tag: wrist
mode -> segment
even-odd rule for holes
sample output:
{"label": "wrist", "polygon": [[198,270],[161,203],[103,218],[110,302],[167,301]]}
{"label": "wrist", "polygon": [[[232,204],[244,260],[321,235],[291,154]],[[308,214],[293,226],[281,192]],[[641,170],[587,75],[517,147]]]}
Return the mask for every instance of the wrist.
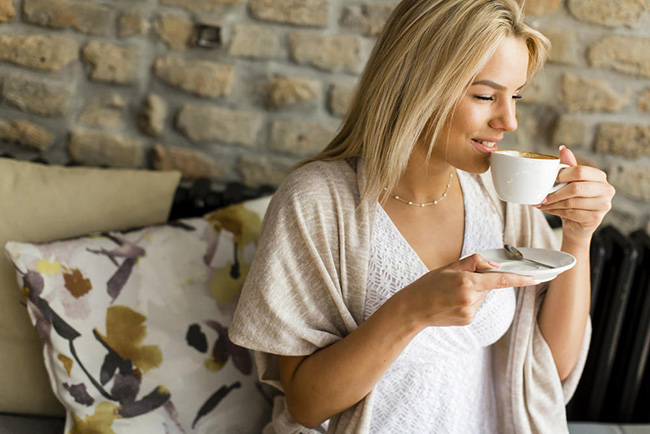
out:
{"label": "wrist", "polygon": [[591,243],[591,236],[585,239],[574,239],[567,237],[562,238],[561,250],[568,253],[574,254],[579,254],[584,253],[589,254]]}
{"label": "wrist", "polygon": [[565,244],[578,247],[590,246],[594,231],[590,231],[582,230],[577,231],[572,228],[567,229],[564,225],[562,232],[562,241],[563,245]]}
{"label": "wrist", "polygon": [[399,327],[403,328],[403,333],[409,336],[414,336],[429,325],[423,316],[418,313],[422,310],[418,306],[416,294],[412,284],[395,293],[387,302],[383,305],[391,309],[391,315],[398,319],[399,323]]}

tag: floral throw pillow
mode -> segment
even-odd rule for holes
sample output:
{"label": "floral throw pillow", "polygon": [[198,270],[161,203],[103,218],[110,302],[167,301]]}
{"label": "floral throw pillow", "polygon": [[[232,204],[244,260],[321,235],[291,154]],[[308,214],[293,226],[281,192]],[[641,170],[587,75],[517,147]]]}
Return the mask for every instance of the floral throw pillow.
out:
{"label": "floral throw pillow", "polygon": [[29,315],[44,344],[44,357],[53,390],[67,410],[66,433],[259,433],[271,415],[269,399],[258,382],[251,353],[229,342],[228,330],[243,282],[255,251],[262,219],[269,197],[228,207],[199,218],[186,219],[127,232],[111,233],[43,244],[9,242],[4,249],[17,271],[19,285],[27,295]]}

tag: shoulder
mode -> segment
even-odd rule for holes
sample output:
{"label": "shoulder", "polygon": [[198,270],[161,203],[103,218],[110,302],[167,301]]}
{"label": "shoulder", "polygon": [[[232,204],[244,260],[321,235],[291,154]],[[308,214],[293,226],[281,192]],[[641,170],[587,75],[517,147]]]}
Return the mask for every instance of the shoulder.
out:
{"label": "shoulder", "polygon": [[345,160],[338,161],[314,161],[298,168],[289,173],[278,189],[275,195],[283,201],[293,202],[297,201],[318,202],[339,197],[346,197],[351,198],[357,195],[357,178],[355,169]]}

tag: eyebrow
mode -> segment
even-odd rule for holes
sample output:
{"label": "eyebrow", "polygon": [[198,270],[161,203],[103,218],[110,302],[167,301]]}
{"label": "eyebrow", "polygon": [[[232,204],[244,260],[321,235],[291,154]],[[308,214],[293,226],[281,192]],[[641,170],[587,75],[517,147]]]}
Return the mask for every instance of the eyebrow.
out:
{"label": "eyebrow", "polygon": [[[495,89],[496,90],[502,91],[506,90],[506,87],[490,80],[480,80],[473,83],[472,82],[472,86],[477,85],[485,85]],[[524,83],[524,84],[517,89],[517,90],[521,90],[525,85],[527,83]]]}

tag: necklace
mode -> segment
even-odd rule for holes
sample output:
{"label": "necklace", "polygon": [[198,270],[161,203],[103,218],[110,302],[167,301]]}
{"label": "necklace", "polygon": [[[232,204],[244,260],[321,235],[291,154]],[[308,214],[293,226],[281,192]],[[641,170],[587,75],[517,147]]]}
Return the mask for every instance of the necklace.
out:
{"label": "necklace", "polygon": [[[409,205],[421,207],[436,205],[446,197],[449,189],[451,185],[451,183],[453,176],[453,169],[449,174],[448,182],[442,196],[435,200],[431,202],[423,203],[416,203],[407,200],[397,195],[394,195],[391,193],[388,194],[394,199]],[[384,187],[384,191],[388,192],[388,188]]]}

